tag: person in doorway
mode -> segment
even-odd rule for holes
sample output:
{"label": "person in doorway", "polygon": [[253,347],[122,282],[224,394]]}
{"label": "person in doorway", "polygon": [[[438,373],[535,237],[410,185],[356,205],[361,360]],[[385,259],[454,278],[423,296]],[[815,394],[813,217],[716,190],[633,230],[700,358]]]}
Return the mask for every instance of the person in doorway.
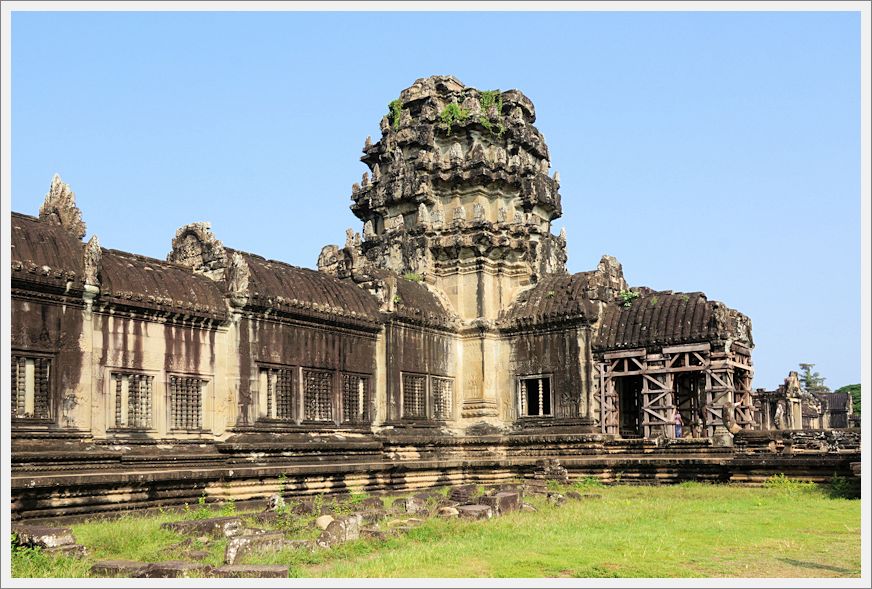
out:
{"label": "person in doorway", "polygon": [[678,439],[682,438],[683,432],[683,420],[680,411],[675,411],[674,423],[675,425],[675,438]]}

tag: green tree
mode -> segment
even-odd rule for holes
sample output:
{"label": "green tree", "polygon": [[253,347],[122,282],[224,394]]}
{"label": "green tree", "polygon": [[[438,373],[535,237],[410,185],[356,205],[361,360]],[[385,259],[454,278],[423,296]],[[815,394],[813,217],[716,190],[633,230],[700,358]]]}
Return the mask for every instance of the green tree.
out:
{"label": "green tree", "polygon": [[824,385],[825,378],[821,376],[818,372],[812,370],[816,364],[806,363],[800,363],[799,365],[802,371],[799,377],[801,384],[806,391],[812,393],[823,393],[830,392],[830,389]]}
{"label": "green tree", "polygon": [[853,411],[854,415],[859,416],[861,409],[861,384],[852,384],[841,387],[834,392],[839,393],[845,393],[850,395],[852,399]]}

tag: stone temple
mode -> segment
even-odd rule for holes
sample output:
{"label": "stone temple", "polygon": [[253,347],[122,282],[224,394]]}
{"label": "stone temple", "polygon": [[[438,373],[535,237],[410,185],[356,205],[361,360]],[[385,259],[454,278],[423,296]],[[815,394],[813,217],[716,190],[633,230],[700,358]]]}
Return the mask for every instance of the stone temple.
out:
{"label": "stone temple", "polygon": [[[775,471],[815,477],[846,471],[859,454],[857,430],[788,430],[761,423],[761,402],[751,386],[753,376],[751,322],[746,316],[698,292],[684,293],[629,286],[617,259],[605,255],[590,272],[567,273],[566,235],[552,233],[552,222],[561,216],[560,186],[531,101],[519,91],[478,91],[447,75],[419,79],[390,104],[377,142],[366,139],[361,160],[368,169],[351,189],[352,211],[362,224],[360,232],[348,229],[344,244],[323,247],[315,270],[296,267],[222,244],[206,222],[178,228],[165,261],[102,247],[95,236],[83,243],[86,228],[70,187],[55,177],[37,218],[13,212],[11,377],[13,517],[22,519],[67,516],[195,501],[204,492],[211,499],[254,499],[275,492],[281,479],[286,493],[307,493],[414,488],[469,481],[494,481],[529,476],[542,458],[560,460],[572,476],[630,476],[641,480],[699,478],[752,482]],[[680,438],[675,429],[676,412],[685,424]]]}

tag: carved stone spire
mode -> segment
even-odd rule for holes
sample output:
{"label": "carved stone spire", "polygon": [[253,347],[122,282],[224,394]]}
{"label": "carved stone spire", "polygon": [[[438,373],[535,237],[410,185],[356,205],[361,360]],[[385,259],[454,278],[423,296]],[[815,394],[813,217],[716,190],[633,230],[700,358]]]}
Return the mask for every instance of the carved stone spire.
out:
{"label": "carved stone spire", "polygon": [[61,226],[77,239],[82,239],[86,233],[86,226],[81,217],[81,212],[75,202],[75,195],[68,184],[63,182],[58,174],[54,174],[51,187],[45,198],[44,202],[40,208],[39,217],[42,221]]}
{"label": "carved stone spire", "polygon": [[97,236],[93,235],[84,247],[84,282],[86,285],[100,287],[100,279],[102,256],[102,251]]}

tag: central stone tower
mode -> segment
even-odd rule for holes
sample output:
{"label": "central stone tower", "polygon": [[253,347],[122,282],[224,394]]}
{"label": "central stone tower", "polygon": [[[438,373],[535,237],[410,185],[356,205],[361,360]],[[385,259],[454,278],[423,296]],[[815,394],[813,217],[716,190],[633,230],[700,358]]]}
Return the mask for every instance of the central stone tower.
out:
{"label": "central stone tower", "polygon": [[389,112],[381,121],[382,138],[374,143],[367,137],[361,160],[370,168],[352,188],[352,211],[363,223],[363,238],[348,229],[345,247],[325,246],[318,261],[320,270],[367,285],[390,308],[392,295],[384,280],[404,279],[424,283],[454,313],[460,337],[465,418],[496,416],[493,372],[505,368],[495,325],[501,311],[509,307],[520,292],[547,274],[566,274],[565,235],[551,235],[551,222],[561,215],[558,174],[549,175],[549,153],[542,134],[534,127],[535,113],[532,102],[518,90],[482,91],[465,86],[451,75],[421,78],[388,105]]}
{"label": "central stone tower", "polygon": [[390,270],[402,276],[414,276],[441,289],[463,321],[492,320],[515,299],[518,289],[535,282],[543,274],[565,272],[565,239],[551,234],[551,222],[561,215],[558,177],[549,177],[549,154],[542,134],[534,127],[535,113],[532,102],[519,91],[481,91],[465,86],[452,76],[436,76],[418,80],[389,105],[390,112],[381,121],[382,139],[373,144],[367,139],[362,160],[370,170],[352,190],[352,211],[364,224],[361,252],[369,266]]}

